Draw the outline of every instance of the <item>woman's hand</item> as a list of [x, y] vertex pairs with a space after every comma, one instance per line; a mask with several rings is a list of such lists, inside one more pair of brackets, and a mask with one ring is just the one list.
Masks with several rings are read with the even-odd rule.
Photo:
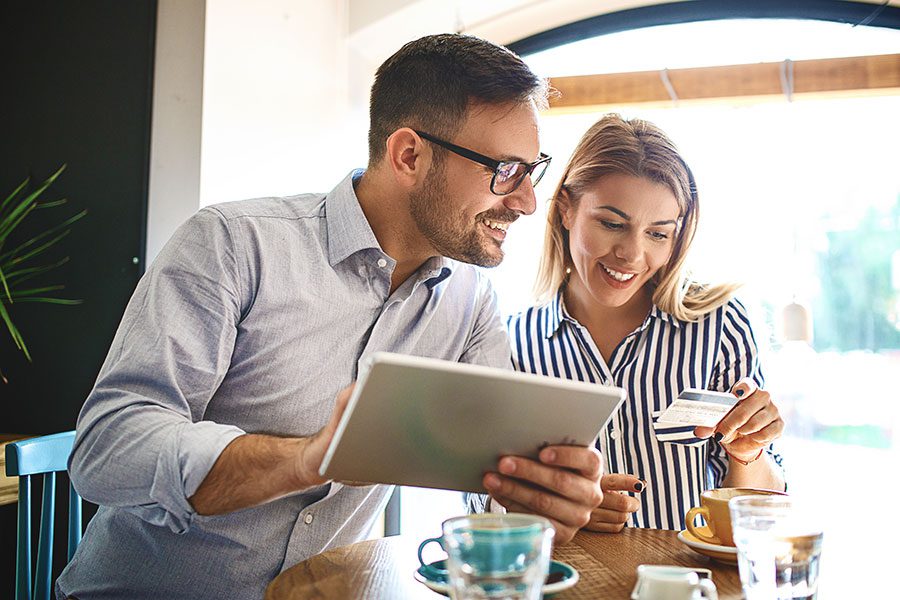
[[781, 436], [784, 429], [784, 423], [776, 406], [767, 391], [758, 388], [752, 379], [744, 378], [732, 388], [732, 393], [741, 399], [731, 410], [714, 428], [704, 427], [695, 427], [695, 435], [705, 439], [715, 433], [715, 438], [726, 451], [734, 458], [744, 462], [752, 461], [759, 457], [762, 451], [774, 440]]
[[600, 483], [603, 494], [603, 500], [599, 506], [592, 511], [589, 523], [583, 528], [590, 531], [598, 532], [615, 533], [621, 532], [629, 516], [640, 508], [640, 502], [635, 498], [620, 492], [642, 492], [646, 485], [638, 478], [629, 474], [608, 474], [602, 476]]

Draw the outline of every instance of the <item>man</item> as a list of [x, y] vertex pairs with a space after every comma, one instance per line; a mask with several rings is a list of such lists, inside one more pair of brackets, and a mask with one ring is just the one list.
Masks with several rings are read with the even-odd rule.
[[[349, 486], [323, 480], [316, 472], [346, 403], [360, 360], [380, 349], [495, 366], [509, 366], [508, 342], [488, 283], [469, 263], [491, 267], [503, 260], [502, 243], [510, 223], [536, 209], [532, 185], [549, 159], [539, 154], [536, 107], [545, 101], [546, 87], [513, 53], [467, 35], [438, 35], [410, 42], [380, 67], [371, 93], [370, 165], [365, 173], [353, 172], [329, 194], [229, 203], [203, 209], [177, 232], [137, 286], [95, 386], [80, 415], [70, 471], [79, 493], [101, 506], [75, 556], [57, 582], [57, 597], [197, 598], [261, 598], [267, 583], [281, 570], [326, 549], [364, 539], [388, 499], [390, 486]], [[568, 541], [600, 501], [600, 461], [596, 451], [562, 447], [545, 449], [542, 463], [506, 456], [484, 482], [499, 505], [544, 514], [556, 523], [559, 541]]]

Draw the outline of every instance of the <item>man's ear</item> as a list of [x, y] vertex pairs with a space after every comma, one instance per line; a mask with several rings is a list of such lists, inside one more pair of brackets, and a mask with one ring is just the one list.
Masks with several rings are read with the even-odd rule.
[[392, 133], [386, 140], [386, 150], [385, 159], [397, 183], [406, 188], [414, 188], [420, 181], [424, 180], [430, 166], [432, 155], [430, 146], [410, 128], [400, 128]]
[[555, 202], [555, 207], [559, 214], [564, 228], [568, 230], [571, 229], [571, 224], [574, 219], [574, 214], [575, 208], [572, 203], [570, 194], [565, 188], [561, 188]]

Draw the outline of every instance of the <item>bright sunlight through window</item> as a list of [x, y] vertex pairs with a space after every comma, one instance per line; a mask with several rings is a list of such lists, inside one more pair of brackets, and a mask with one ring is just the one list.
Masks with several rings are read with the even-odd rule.
[[[782, 443], [790, 493], [814, 498], [825, 530], [822, 577], [847, 568], [860, 575], [853, 590], [835, 590], [838, 597], [861, 597], [878, 591], [877, 581], [865, 581], [879, 560], [887, 573], [892, 540], [900, 533], [892, 508], [899, 492], [895, 468], [900, 456], [900, 393], [896, 389], [900, 361], [900, 95], [861, 96], [830, 99], [688, 103], [665, 107], [620, 106], [599, 112], [542, 116], [542, 149], [555, 158], [538, 191], [538, 214], [518, 221], [505, 242], [507, 257], [501, 266], [490, 271], [505, 315], [520, 311], [534, 302], [530, 294], [543, 239], [547, 200], [581, 134], [606, 111], [649, 120], [662, 127], [677, 144], [696, 175], [701, 203], [700, 227], [691, 256], [695, 274], [699, 280], [743, 282], [738, 295], [752, 312], [769, 390], [778, 403], [788, 425]], [[613, 34], [566, 45], [524, 58], [537, 72], [547, 77], [900, 53], [900, 31], [817, 22], [756, 20], [711, 22], [659, 27]], [[464, 511], [458, 494], [406, 489], [403, 495], [402, 530], [427, 531], [442, 518]], [[795, 320], [804, 314], [811, 316], [811, 330]], [[885, 533], [866, 536], [859, 532], [874, 527]]]

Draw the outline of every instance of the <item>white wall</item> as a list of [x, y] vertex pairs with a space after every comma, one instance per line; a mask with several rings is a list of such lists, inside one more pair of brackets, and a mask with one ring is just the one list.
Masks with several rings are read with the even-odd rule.
[[199, 208], [201, 151], [201, 125], [203, 90], [203, 55], [206, 0], [159, 0], [158, 7], [149, 176], [146, 260], [150, 263], [177, 227]]
[[610, 0], [599, 4], [591, 0], [498, 0], [492, 3], [475, 0], [159, 0], [151, 157], [147, 255], [150, 262], [178, 225], [203, 205], [252, 197], [330, 190], [349, 170], [366, 164], [367, 109], [369, 90], [376, 67], [405, 42], [433, 32], [464, 31], [504, 44], [539, 30], [596, 13], [639, 4], [633, 0]]
[[348, 21], [346, 0], [315, 1], [287, 0], [207, 0], [205, 75], [200, 205], [258, 196], [330, 190], [351, 168], [365, 165], [366, 114], [350, 104], [347, 40]]

